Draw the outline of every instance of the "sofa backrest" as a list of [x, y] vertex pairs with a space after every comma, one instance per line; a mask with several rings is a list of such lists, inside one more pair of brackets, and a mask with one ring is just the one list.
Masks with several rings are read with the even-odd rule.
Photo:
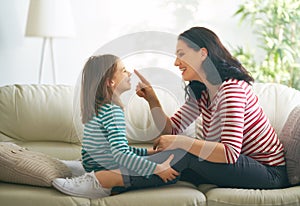
[[278, 135], [281, 131], [290, 113], [296, 106], [300, 104], [300, 91], [284, 85], [276, 83], [255, 83], [253, 86], [254, 91], [258, 97], [260, 105], [261, 105]]
[[[140, 81], [136, 75], [132, 75], [131, 81], [133, 86], [129, 92], [125, 92], [121, 97], [123, 102], [125, 106], [125, 113], [127, 128], [127, 136], [130, 143], [149, 143], [160, 134], [160, 129], [156, 127], [150, 111], [148, 103], [142, 98], [138, 97], [135, 93], [136, 86]], [[183, 82], [181, 76], [168, 69], [158, 68], [144, 68], [139, 70], [139, 71], [151, 84], [155, 91], [166, 114], [170, 116], [174, 114], [185, 101], [184, 83]], [[193, 123], [184, 133], [189, 136], [195, 136], [195, 127]]]
[[[300, 91], [281, 84], [273, 83], [255, 83], [253, 86], [254, 93], [258, 96], [260, 104], [265, 112], [276, 132], [279, 135], [290, 113], [294, 107], [300, 104]], [[133, 142], [140, 141], [149, 142], [159, 134], [158, 130], [155, 125], [150, 112], [148, 104], [142, 99], [134, 95], [129, 103], [126, 113], [128, 138]], [[172, 115], [181, 105], [182, 101], [176, 101], [176, 98], [168, 90], [160, 88], [156, 88], [157, 94], [164, 109], [168, 115]], [[202, 136], [201, 127], [201, 117], [196, 122], [197, 128], [193, 125], [184, 133], [189, 136]], [[179, 95], [183, 95], [184, 91], [182, 90]]]
[[[9, 85], [0, 87], [0, 141], [8, 141], [13, 140], [26, 142], [33, 141], [42, 141], [63, 142], [80, 144], [82, 136], [82, 127], [79, 110], [78, 99], [74, 98], [78, 93], [77, 89], [72, 86], [62, 85]], [[296, 105], [300, 104], [300, 91], [288, 87], [284, 85], [272, 83], [255, 83], [253, 86], [254, 92], [258, 95], [259, 101], [275, 130], [279, 134], [289, 114]], [[153, 120], [147, 103], [136, 95], [131, 91], [126, 101], [125, 113], [127, 124], [127, 128], [128, 138], [130, 142], [143, 142], [148, 143], [160, 133], [156, 127]], [[163, 107], [168, 115], [172, 115], [180, 106], [183, 102], [184, 92], [176, 89], [177, 94], [161, 86], [154, 86]], [[195, 136], [195, 126], [191, 125], [185, 133], [187, 136]]]
[[31, 141], [48, 141], [59, 142], [76, 143], [80, 144], [80, 133], [81, 129], [77, 119], [75, 119], [76, 115], [73, 115], [73, 87], [64, 85], [11, 85], [0, 87], [0, 140], [5, 141], [9, 141], [9, 139], [26, 142]]
[[[160, 135], [161, 129], [157, 128], [153, 119], [148, 103], [143, 99], [139, 97], [135, 94], [133, 94], [127, 103], [125, 108], [125, 112], [127, 131], [127, 137], [130, 143], [148, 143], [152, 142], [152, 140]], [[178, 99], [172, 92], [167, 89], [161, 87], [153, 86], [154, 89], [163, 109], [165, 113], [169, 116], [173, 115], [179, 108], [183, 103], [183, 102]], [[195, 132], [195, 127], [193, 123], [184, 133], [189, 136], [194, 136]], [[179, 96], [184, 97], [183, 89]], [[152, 110], [155, 112], [155, 108]]]

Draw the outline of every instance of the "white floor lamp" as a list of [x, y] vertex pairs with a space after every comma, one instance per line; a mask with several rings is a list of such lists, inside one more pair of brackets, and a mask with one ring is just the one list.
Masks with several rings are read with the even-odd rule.
[[44, 64], [45, 53], [48, 43], [50, 44], [50, 49], [52, 72], [53, 83], [56, 84], [56, 73], [54, 57], [53, 40], [55, 38], [67, 37], [71, 37], [75, 35], [74, 27], [74, 23], [71, 10], [70, 1], [68, 0], [31, 0], [30, 3], [27, 22], [26, 31], [26, 36], [41, 37], [43, 38], [43, 42], [42, 49], [39, 72], [39, 85], [42, 81], [42, 75]]

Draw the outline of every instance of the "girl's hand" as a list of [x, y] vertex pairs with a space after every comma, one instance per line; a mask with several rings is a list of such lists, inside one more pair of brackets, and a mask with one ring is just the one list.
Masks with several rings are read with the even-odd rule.
[[148, 102], [154, 99], [156, 100], [157, 98], [155, 93], [150, 83], [150, 82], [147, 81], [144, 76], [140, 74], [137, 70], [134, 70], [134, 72], [138, 77], [141, 80], [136, 87], [136, 94], [140, 97], [144, 98]]
[[158, 151], [152, 148], [147, 148], [147, 155], [154, 155], [152, 154], [158, 153]]
[[174, 156], [172, 153], [167, 160], [161, 164], [159, 164], [157, 165], [155, 171], [153, 172], [157, 175], [166, 183], [169, 181], [173, 180], [180, 174], [170, 166], [170, 162], [173, 160]]

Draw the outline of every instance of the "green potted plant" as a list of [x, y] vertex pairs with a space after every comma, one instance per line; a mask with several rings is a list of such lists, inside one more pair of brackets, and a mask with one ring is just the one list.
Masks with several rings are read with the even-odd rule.
[[300, 50], [300, 0], [243, 0], [234, 15], [240, 17], [240, 23], [250, 22], [258, 39], [258, 44], [257, 46], [262, 48], [264, 52], [264, 55], [261, 61], [254, 60], [254, 55], [247, 49], [240, 47], [234, 49], [233, 53], [247, 68], [258, 82], [272, 82], [281, 83], [300, 90], [300, 66], [299, 62]]

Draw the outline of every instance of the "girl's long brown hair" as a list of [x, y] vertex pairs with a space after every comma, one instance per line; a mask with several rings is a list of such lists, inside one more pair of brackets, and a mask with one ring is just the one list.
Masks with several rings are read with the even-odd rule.
[[84, 67], [82, 72], [81, 93], [81, 105], [82, 123], [84, 124], [88, 122], [92, 118], [94, 114], [98, 115], [98, 110], [100, 106], [106, 103], [110, 103], [112, 99], [113, 91], [108, 85], [108, 81], [112, 79], [116, 71], [119, 58], [113, 55], [109, 54], [104, 54], [106, 55], [91, 56], [87, 61]]

